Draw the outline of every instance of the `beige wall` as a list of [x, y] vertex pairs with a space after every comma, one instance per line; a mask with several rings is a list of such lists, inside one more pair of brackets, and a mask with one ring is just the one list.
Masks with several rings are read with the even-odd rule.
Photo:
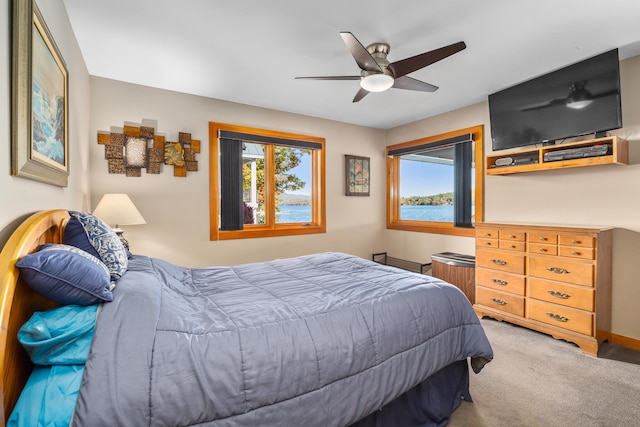
[[46, 22], [65, 61], [69, 74], [69, 124], [70, 174], [68, 188], [63, 188], [21, 178], [10, 176], [11, 106], [10, 90], [11, 86], [11, 43], [9, 7], [5, 1], [0, 9], [0, 57], [0, 149], [2, 153], [0, 164], [0, 246], [4, 244], [15, 227], [29, 214], [39, 210], [56, 208], [75, 209], [82, 209], [88, 205], [89, 185], [88, 166], [89, 154], [89, 77], [74, 35], [71, 30], [66, 11], [61, 0], [42, 0], [38, 3]]
[[[613, 311], [612, 328], [614, 333], [640, 340], [640, 199], [640, 77], [640, 56], [623, 61], [621, 65], [623, 128], [612, 133], [628, 139], [630, 148], [630, 166], [615, 165], [547, 171], [501, 176], [486, 176], [484, 184], [485, 202], [485, 222], [514, 221], [520, 222], [614, 226], [613, 270]], [[388, 145], [479, 124], [485, 125], [485, 153], [491, 153], [490, 127], [487, 101], [461, 109], [389, 130], [386, 137]], [[385, 246], [390, 253], [425, 263], [433, 253], [448, 251], [474, 254], [474, 239], [468, 238], [385, 230]]]
[[[147, 225], [123, 227], [132, 246], [132, 251], [165, 259], [177, 264], [190, 266], [219, 265], [259, 261], [323, 251], [341, 251], [369, 258], [372, 253], [383, 249], [385, 184], [384, 179], [384, 131], [179, 93], [149, 88], [101, 78], [91, 77], [91, 176], [93, 209], [105, 192], [127, 192], [147, 220]], [[326, 138], [326, 184], [327, 234], [213, 242], [209, 240], [209, 144], [208, 121], [214, 121]], [[173, 167], [164, 166], [161, 175], [148, 175], [144, 170], [140, 179], [108, 173], [103, 147], [96, 144], [96, 132], [100, 130], [110, 131], [110, 126], [122, 126], [125, 121], [138, 122], [144, 119], [157, 120], [157, 132], [166, 134], [168, 140], [177, 140], [178, 131], [190, 132], [193, 138], [202, 140], [202, 152], [198, 155], [199, 171], [189, 173], [186, 178], [173, 177]], [[370, 197], [344, 197], [344, 154], [370, 157], [374, 174]]]

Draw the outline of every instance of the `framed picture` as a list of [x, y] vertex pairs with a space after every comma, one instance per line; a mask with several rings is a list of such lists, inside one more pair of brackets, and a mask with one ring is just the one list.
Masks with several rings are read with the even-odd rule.
[[345, 194], [348, 196], [370, 196], [370, 160], [368, 157], [364, 157], [349, 155], [345, 155]]
[[13, 0], [12, 55], [12, 122], [11, 175], [22, 177], [64, 187], [68, 185], [69, 165], [68, 128], [68, 73], [66, 65], [34, 0]]

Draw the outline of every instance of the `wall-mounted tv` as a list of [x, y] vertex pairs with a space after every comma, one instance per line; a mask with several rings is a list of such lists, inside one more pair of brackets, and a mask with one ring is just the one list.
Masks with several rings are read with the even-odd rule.
[[610, 51], [593, 57], [489, 95], [489, 105], [493, 151], [543, 143], [550, 144], [568, 138], [594, 133], [598, 136], [604, 136], [606, 131], [622, 127], [618, 49]]

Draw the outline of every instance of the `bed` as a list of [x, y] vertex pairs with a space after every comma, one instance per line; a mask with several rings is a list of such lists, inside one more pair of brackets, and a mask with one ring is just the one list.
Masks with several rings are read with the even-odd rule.
[[[305, 425], [309, 426], [444, 425], [462, 398], [469, 400], [469, 365], [476, 374], [493, 358], [492, 350], [475, 313], [461, 290], [441, 280], [385, 266], [347, 254], [329, 252], [273, 261], [225, 267], [185, 268], [157, 259], [134, 254], [113, 290], [113, 301], [101, 303], [87, 360], [76, 378], [81, 378], [72, 425], [141, 425], [264, 426]], [[24, 221], [9, 239], [0, 255], [1, 298], [0, 365], [3, 421], [7, 421], [31, 373], [37, 371], [17, 339], [18, 330], [36, 313], [58, 306], [26, 286], [15, 262], [38, 251], [44, 243], [63, 243], [70, 213], [61, 209], [36, 213]]]

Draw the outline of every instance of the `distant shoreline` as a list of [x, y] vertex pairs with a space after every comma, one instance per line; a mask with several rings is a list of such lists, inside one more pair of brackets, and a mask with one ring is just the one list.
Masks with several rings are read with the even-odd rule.
[[288, 194], [284, 193], [285, 194], [280, 195], [279, 201], [279, 205], [302, 206], [311, 206], [311, 196], [305, 195], [292, 194]]

